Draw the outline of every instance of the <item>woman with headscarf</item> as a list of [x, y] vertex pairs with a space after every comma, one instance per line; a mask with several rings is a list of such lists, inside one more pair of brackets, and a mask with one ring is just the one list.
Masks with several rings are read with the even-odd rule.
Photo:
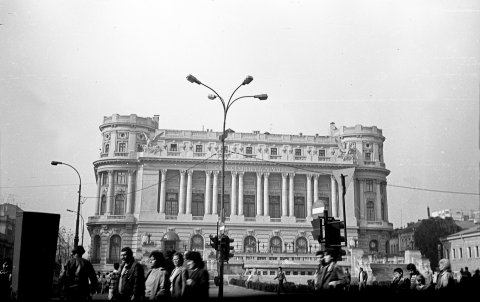
[[158, 301], [163, 297], [169, 297], [170, 287], [169, 275], [165, 267], [165, 259], [162, 252], [155, 250], [150, 253], [149, 259], [151, 264], [151, 268], [148, 272], [146, 277], [145, 286], [145, 300]]

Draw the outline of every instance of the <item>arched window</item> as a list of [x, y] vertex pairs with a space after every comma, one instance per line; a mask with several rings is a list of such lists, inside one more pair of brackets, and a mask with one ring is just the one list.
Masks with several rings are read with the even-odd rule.
[[104, 194], [101, 198], [100, 213], [100, 215], [104, 215], [106, 211], [107, 202], [106, 197]]
[[109, 151], [109, 144], [105, 144], [105, 152], [103, 153], [108, 153]]
[[374, 202], [372, 201], [368, 201], [366, 205], [367, 207], [367, 221], [375, 221], [375, 209]]
[[282, 241], [280, 237], [276, 236], [274, 237], [272, 237], [270, 241], [270, 252], [273, 253], [281, 253], [282, 251]]
[[373, 252], [377, 252], [378, 250], [378, 241], [376, 240], [371, 240], [369, 244], [369, 250]]
[[110, 239], [109, 253], [109, 257], [107, 263], [112, 264], [116, 262], [120, 263], [120, 259], [121, 241], [121, 237], [118, 235], [113, 235]]
[[117, 194], [115, 198], [114, 215], [124, 215], [125, 213], [125, 196], [122, 194]]
[[308, 244], [307, 240], [303, 237], [299, 237], [296, 241], [296, 249], [297, 253], [307, 253], [308, 251]]
[[100, 263], [100, 256], [101, 242], [101, 238], [99, 235], [95, 235], [93, 241], [93, 252], [91, 260], [92, 263], [96, 263], [96, 264]]
[[244, 240], [244, 252], [247, 253], [255, 253], [257, 249], [257, 244], [256, 239], [252, 236], [247, 236]]
[[191, 239], [191, 246], [190, 250], [197, 251], [203, 250], [204, 248], [204, 241], [202, 236], [198, 235], [194, 235]]

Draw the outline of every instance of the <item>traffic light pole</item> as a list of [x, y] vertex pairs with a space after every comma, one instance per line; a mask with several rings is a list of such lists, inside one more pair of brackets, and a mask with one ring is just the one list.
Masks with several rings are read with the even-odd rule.
[[347, 241], [347, 234], [346, 217], [346, 213], [345, 200], [346, 190], [345, 179], [345, 175], [341, 174], [342, 193], [343, 214], [343, 220], [345, 224], [344, 230], [344, 234], [345, 246], [348, 246]]

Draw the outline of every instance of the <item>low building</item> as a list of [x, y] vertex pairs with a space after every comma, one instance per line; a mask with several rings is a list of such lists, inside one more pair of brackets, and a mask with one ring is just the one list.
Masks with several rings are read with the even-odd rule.
[[16, 205], [8, 203], [3, 203], [5, 204], [0, 204], [0, 260], [7, 258], [13, 261], [13, 255], [15, 235], [15, 224], [17, 212], [23, 211]]
[[477, 225], [450, 235], [446, 236], [441, 239], [440, 255], [442, 258], [446, 258], [450, 260], [453, 271], [457, 273], [463, 268], [468, 267], [470, 272], [480, 268], [480, 226], [478, 223]]

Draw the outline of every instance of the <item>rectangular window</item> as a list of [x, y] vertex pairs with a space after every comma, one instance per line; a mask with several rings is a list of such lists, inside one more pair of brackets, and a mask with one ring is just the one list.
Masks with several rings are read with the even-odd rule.
[[281, 211], [280, 196], [269, 196], [269, 213], [271, 218], [280, 218], [281, 216]]
[[277, 155], [277, 148], [272, 148], [270, 149], [271, 155]]
[[374, 184], [373, 180], [367, 180], [366, 183], [366, 192], [373, 192], [374, 190]]
[[126, 149], [126, 142], [119, 142], [118, 145], [118, 152], [122, 153], [127, 152]]
[[116, 172], [117, 177], [116, 180], [116, 184], [121, 184], [125, 185], [127, 183], [126, 178], [126, 172]]
[[459, 259], [462, 259], [463, 257], [463, 249], [461, 248], [459, 248]]
[[204, 193], [193, 193], [192, 196], [192, 209], [191, 207], [192, 212], [192, 216], [203, 216], [204, 214]]
[[476, 257], [478, 258], [480, 256], [479, 253], [479, 248], [480, 247], [476, 246]]
[[470, 247], [468, 247], [468, 258], [472, 258], [472, 248]]
[[303, 196], [295, 196], [294, 199], [294, 216], [297, 218], [304, 218], [306, 217], [305, 210], [305, 197]]
[[324, 150], [319, 150], [319, 156], [321, 157], [325, 157], [326, 155], [326, 151]]
[[102, 185], [106, 185], [108, 182], [108, 173], [106, 172], [102, 173], [101, 174], [101, 183]]
[[371, 161], [371, 153], [369, 152], [365, 152], [365, 160], [367, 161]]
[[302, 149], [295, 149], [295, 156], [302, 156]]
[[246, 154], [250, 154], [250, 156], [253, 152], [253, 148], [251, 147], [246, 147], [246, 152], [245, 150]]
[[195, 148], [195, 152], [200, 153], [204, 152], [203, 151], [203, 145], [196, 145]]
[[254, 217], [256, 216], [255, 207], [255, 195], [244, 195], [244, 216], [247, 217]]
[[455, 259], [456, 257], [455, 253], [456, 255], [456, 253], [454, 248], [452, 248], [452, 259]]
[[170, 216], [174, 216], [178, 215], [178, 193], [167, 193], [166, 198], [166, 203], [165, 214]]
[[[230, 217], [231, 212], [230, 203], [230, 195], [228, 194], [224, 194], [224, 203], [225, 217]], [[220, 215], [221, 211], [221, 194], [218, 194], [218, 204], [217, 202], [218, 215]]]
[[173, 152], [177, 151], [177, 144], [175, 143], [174, 145], [173, 142], [170, 146], [170, 151], [175, 151]]

